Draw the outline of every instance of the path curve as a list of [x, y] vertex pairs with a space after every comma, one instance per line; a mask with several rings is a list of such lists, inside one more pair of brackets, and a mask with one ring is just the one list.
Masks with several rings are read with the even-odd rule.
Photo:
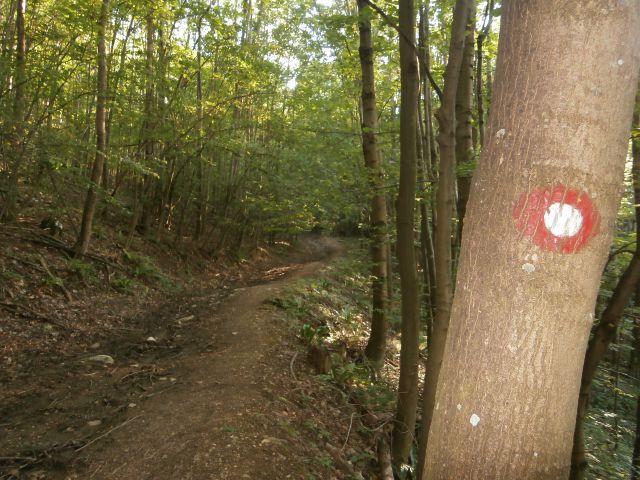
[[[168, 378], [167, 389], [129, 410], [127, 422], [97, 444], [85, 449], [76, 462], [76, 472], [66, 478], [106, 480], [155, 480], [170, 479], [183, 480], [304, 478], [305, 465], [302, 459], [289, 458], [286, 441], [276, 435], [282, 429], [277, 404], [283, 369], [287, 370], [293, 353], [292, 348], [284, 339], [292, 334], [284, 315], [264, 301], [280, 294], [294, 279], [315, 274], [328, 262], [323, 260], [282, 268], [290, 270], [283, 278], [263, 284], [238, 289], [215, 311], [211, 311], [204, 331], [210, 336], [212, 349], [185, 357], [179, 362], [174, 383]], [[339, 241], [323, 238], [320, 248], [331, 256], [340, 250]]]

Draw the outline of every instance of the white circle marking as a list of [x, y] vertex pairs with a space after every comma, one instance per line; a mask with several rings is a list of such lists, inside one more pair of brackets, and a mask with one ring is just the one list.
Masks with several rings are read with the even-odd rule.
[[544, 215], [544, 223], [547, 229], [554, 235], [558, 237], [574, 237], [580, 230], [583, 223], [583, 217], [580, 210], [571, 205], [556, 202], [549, 206]]

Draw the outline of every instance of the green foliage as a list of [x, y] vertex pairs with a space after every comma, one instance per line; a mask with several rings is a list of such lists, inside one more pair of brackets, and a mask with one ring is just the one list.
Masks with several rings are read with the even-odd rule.
[[24, 276], [20, 273], [9, 270], [3, 270], [5, 271], [0, 271], [0, 278], [1, 278], [6, 281], [17, 282], [24, 280]]
[[366, 452], [361, 452], [351, 456], [349, 459], [350, 462], [355, 465], [361, 465], [377, 460], [375, 456], [371, 452], [365, 451]]
[[324, 455], [317, 457], [315, 460], [318, 464], [324, 467], [330, 468], [333, 467], [333, 459], [328, 455]]
[[470, 178], [472, 177], [478, 163], [474, 160], [473, 162], [460, 163], [456, 165], [456, 176], [459, 178]]
[[57, 276], [51, 275], [53, 276], [47, 276], [44, 278], [44, 282], [46, 286], [52, 287], [56, 287], [63, 288], [64, 286], [64, 280], [61, 278]]
[[152, 259], [146, 256], [130, 251], [125, 251], [125, 257], [131, 266], [133, 276], [154, 283], [158, 283], [163, 288], [170, 289], [174, 289], [178, 288], [177, 283], [163, 272], [160, 268], [156, 266]]
[[592, 387], [589, 410], [585, 422], [585, 439], [588, 453], [589, 469], [586, 477], [591, 479], [608, 478], [628, 478], [631, 467], [631, 458], [635, 436], [635, 417], [637, 396], [640, 392], [636, 381], [624, 372], [617, 373], [610, 370], [611, 364], [607, 361], [600, 369], [597, 377]]
[[136, 283], [135, 281], [127, 277], [123, 276], [117, 276], [111, 280], [111, 285], [113, 289], [119, 292], [127, 294], [132, 295], [135, 289]]
[[375, 383], [372, 379], [372, 371], [369, 365], [363, 362], [361, 353], [368, 337], [370, 317], [370, 267], [367, 250], [358, 246], [357, 242], [353, 242], [347, 250], [347, 254], [327, 267], [320, 278], [300, 281], [283, 296], [272, 300], [271, 303], [286, 310], [299, 324], [301, 340], [308, 345], [322, 345], [328, 348], [331, 353], [331, 370], [328, 374], [316, 376], [320, 380], [349, 390], [348, 396], [360, 404], [365, 405], [377, 412], [391, 412], [395, 406], [395, 380], [383, 378]]
[[90, 283], [94, 283], [98, 280], [97, 276], [97, 272], [94, 264], [86, 262], [80, 259], [70, 259], [68, 262], [68, 266], [70, 270], [77, 274], [83, 281]]
[[315, 327], [309, 324], [305, 323], [300, 330], [300, 335], [302, 339], [306, 343], [310, 345], [319, 345], [323, 344], [325, 339], [329, 336], [329, 330], [326, 326], [322, 325]]
[[303, 422], [303, 426], [315, 434], [320, 441], [326, 441], [331, 437], [331, 433], [318, 424], [312, 420], [307, 420]]

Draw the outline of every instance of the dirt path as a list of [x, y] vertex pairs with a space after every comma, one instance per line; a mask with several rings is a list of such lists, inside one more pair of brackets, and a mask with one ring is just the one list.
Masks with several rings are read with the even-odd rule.
[[[173, 366], [170, 376], [161, 379], [167, 387], [154, 390], [154, 394], [138, 404], [130, 403], [124, 418], [101, 438], [81, 450], [64, 477], [71, 479], [148, 480], [175, 479], [256, 479], [311, 478], [309, 464], [316, 452], [316, 446], [300, 437], [298, 432], [291, 432], [291, 404], [284, 396], [295, 384], [290, 372], [291, 361], [297, 348], [284, 315], [264, 301], [278, 295], [297, 278], [314, 274], [325, 264], [326, 260], [275, 269], [269, 273], [278, 275], [286, 273], [283, 278], [263, 284], [237, 289], [218, 307], [211, 306], [201, 323], [204, 348], [182, 356]], [[325, 238], [323, 245], [313, 247], [331, 254], [339, 250], [339, 243]], [[217, 297], [212, 297], [210, 304], [215, 305]]]

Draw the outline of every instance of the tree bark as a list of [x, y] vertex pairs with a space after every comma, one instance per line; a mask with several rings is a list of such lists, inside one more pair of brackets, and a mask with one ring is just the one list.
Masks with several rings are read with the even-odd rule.
[[433, 414], [435, 393], [443, 356], [445, 342], [448, 330], [452, 293], [451, 264], [451, 244], [455, 175], [455, 113], [456, 95], [462, 62], [465, 40], [465, 32], [470, 6], [470, 0], [457, 0], [454, 10], [449, 57], [445, 72], [442, 103], [437, 116], [439, 127], [438, 142], [440, 149], [440, 163], [437, 195], [437, 222], [435, 231], [436, 311], [431, 336], [428, 340], [428, 352], [423, 393], [422, 426], [420, 443], [421, 457], [426, 450], [429, 430]]
[[97, 197], [96, 189], [98, 188], [103, 169], [107, 144], [106, 119], [107, 73], [107, 61], [105, 39], [106, 30], [109, 17], [109, 0], [103, 0], [101, 6], [98, 30], [98, 48], [97, 61], [98, 65], [97, 86], [97, 98], [95, 122], [96, 130], [96, 152], [90, 180], [91, 182], [86, 195], [80, 232], [74, 250], [79, 257], [86, 254], [89, 247]]
[[455, 150], [456, 163], [458, 167], [457, 182], [458, 195], [457, 199], [458, 227], [456, 237], [458, 249], [459, 248], [469, 194], [471, 185], [472, 165], [474, 158], [472, 101], [473, 89], [475, 14], [475, 2], [468, 2], [468, 18], [465, 33], [463, 56], [460, 75], [457, 88], [455, 109], [456, 125], [455, 133], [456, 137]]
[[419, 304], [419, 288], [414, 245], [414, 221], [416, 182], [416, 136], [418, 89], [418, 63], [413, 46], [415, 35], [415, 9], [413, 0], [399, 0], [399, 14], [401, 86], [400, 133], [400, 180], [397, 211], [397, 248], [401, 289], [401, 314], [402, 318], [400, 372], [397, 409], [393, 432], [392, 457], [395, 464], [400, 465], [407, 461], [414, 437], [418, 391]]
[[[621, 193], [628, 134], [640, 59], [640, 5], [636, 2], [583, 2], [535, 0], [524, 3], [504, 3], [494, 97], [483, 155], [475, 175], [469, 203], [451, 323], [429, 439], [424, 479], [516, 479], [554, 480], [568, 477], [581, 371], [599, 284], [599, 277], [606, 259]], [[573, 220], [567, 224], [564, 207], [568, 207]]]
[[386, 244], [387, 222], [386, 199], [382, 189], [383, 174], [377, 137], [378, 127], [378, 117], [376, 105], [374, 63], [370, 16], [371, 9], [364, 0], [358, 0], [360, 43], [359, 52], [362, 76], [362, 145], [365, 164], [368, 170], [368, 175], [371, 200], [371, 218], [370, 222], [371, 232], [372, 282], [372, 315], [370, 336], [365, 351], [367, 358], [376, 366], [381, 366], [385, 358], [387, 326], [387, 300], [386, 296], [387, 270], [387, 248]]

